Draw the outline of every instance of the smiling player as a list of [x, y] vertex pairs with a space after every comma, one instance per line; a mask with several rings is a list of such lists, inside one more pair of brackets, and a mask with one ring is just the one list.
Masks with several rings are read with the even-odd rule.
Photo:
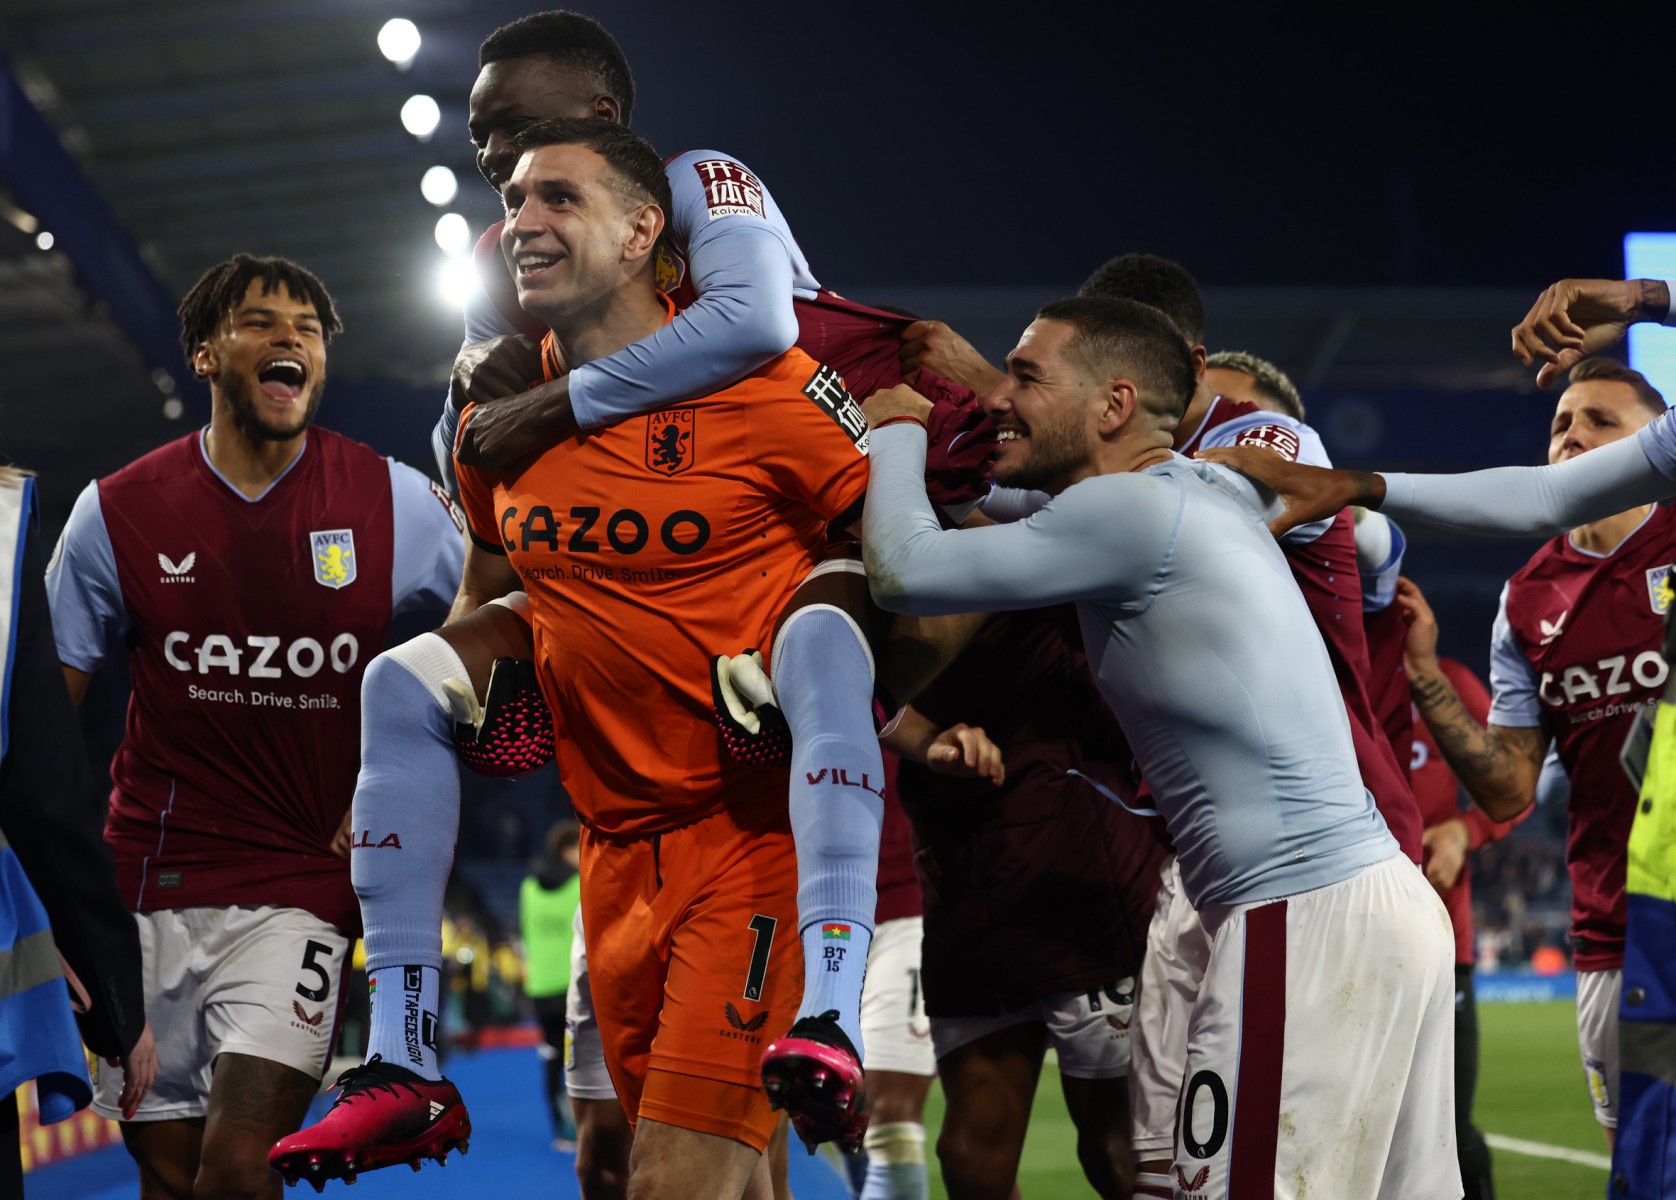
[[[359, 757], [360, 676], [402, 610], [446, 604], [463, 561], [462, 535], [451, 507], [421, 474], [312, 423], [325, 389], [327, 340], [340, 327], [329, 295], [315, 276], [288, 260], [240, 255], [209, 270], [180, 305], [182, 343], [192, 367], [211, 386], [211, 423], [89, 486], [80, 497], [47, 574], [58, 650], [73, 697], [79, 701], [93, 672], [125, 641], [133, 687], [125, 738], [116, 755], [106, 836], [115, 851], [119, 885], [140, 926], [147, 1006], [158, 1044], [158, 1083], [122, 1129], [147, 1197], [276, 1195], [266, 1147], [300, 1123], [329, 1056], [347, 944], [360, 925], [349, 878], [345, 822]], [[100, 1071], [95, 1108], [115, 1118], [121, 1073]]]
[[[1177, 849], [1183, 887], [1211, 939], [1204, 980], [1190, 1018], [1175, 1160], [1192, 1192], [1217, 1197], [1289, 1192], [1299, 1177], [1326, 1196], [1460, 1196], [1449, 1082], [1451, 941], [1443, 906], [1387, 830], [1361, 780], [1331, 661], [1280, 550], [1258, 520], [1269, 509], [1236, 477], [1170, 450], [1197, 380], [1193, 357], [1174, 322], [1141, 302], [1080, 297], [1044, 307], [1009, 358], [1007, 380], [987, 401], [1001, 431], [995, 478], [1007, 488], [1040, 490], [1022, 520], [983, 529], [942, 530], [922, 486], [925, 401], [906, 387], [881, 392], [868, 402], [875, 458], [864, 520], [874, 596], [888, 609], [924, 614], [1021, 609], [1074, 600], [1096, 684], [1122, 725]], [[1241, 580], [1241, 622], [1226, 620], [1226, 580]]]

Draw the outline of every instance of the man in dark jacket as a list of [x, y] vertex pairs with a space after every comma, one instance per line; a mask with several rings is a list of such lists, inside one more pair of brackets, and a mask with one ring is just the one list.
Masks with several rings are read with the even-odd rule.
[[[14, 469], [0, 469], [0, 558], [10, 575], [2, 618], [10, 621], [9, 637], [0, 638], [0, 729], [0, 845], [9, 845], [50, 922], [50, 938], [26, 943], [43, 954], [54, 942], [65, 969], [82, 1039], [97, 1056], [122, 1065], [128, 1075], [121, 1106], [130, 1112], [147, 1091], [156, 1069], [155, 1052], [143, 1009], [140, 950], [136, 926], [117, 893], [113, 858], [102, 837], [103, 800], [92, 773], [58, 659], [43, 582], [46, 565], [34, 516], [34, 480]], [[9, 1087], [0, 1101], [0, 1195], [21, 1195], [22, 1180], [15, 1095]], [[39, 998], [53, 1003], [56, 973], [47, 962]], [[22, 989], [0, 1002], [30, 999]]]

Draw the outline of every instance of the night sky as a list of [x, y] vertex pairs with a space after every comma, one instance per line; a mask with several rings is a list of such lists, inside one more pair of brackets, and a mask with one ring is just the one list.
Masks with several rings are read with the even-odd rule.
[[[1456, 27], [1348, 13], [1331, 23], [1201, 14], [1192, 27], [1135, 24], [1128, 5], [1031, 4], [992, 19], [971, 8], [892, 10], [811, 5], [778, 12], [631, 2], [596, 11], [626, 48], [641, 92], [634, 124], [666, 154], [702, 145], [738, 153], [766, 179], [823, 278], [957, 284], [1077, 281], [1109, 253], [1141, 248], [1179, 258], [1208, 284], [1542, 285], [1565, 274], [1622, 274], [1621, 235], [1632, 229], [1676, 229], [1669, 86], [1637, 77], [1619, 49], [1596, 45], [1572, 53], [1593, 62], [1566, 66], [1539, 43], [1469, 35]], [[479, 5], [474, 17], [489, 22], [521, 7]]]

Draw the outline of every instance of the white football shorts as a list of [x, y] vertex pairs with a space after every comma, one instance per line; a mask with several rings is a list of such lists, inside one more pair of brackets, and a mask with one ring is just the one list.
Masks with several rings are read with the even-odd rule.
[[573, 920], [574, 934], [571, 955], [571, 980], [567, 995], [564, 1058], [566, 1092], [574, 1098], [585, 1100], [615, 1100], [616, 1093], [605, 1063], [602, 1043], [592, 1003], [580, 905]]
[[884, 922], [877, 927], [871, 944], [861, 1004], [860, 1022], [865, 1070], [889, 1071], [925, 1077], [936, 1074], [936, 1059], [929, 1021], [925, 1014], [920, 975], [923, 917], [914, 916]]
[[1577, 972], [1577, 1024], [1579, 1045], [1586, 1079], [1597, 1122], [1606, 1128], [1616, 1129], [1619, 1088], [1619, 1013], [1622, 971], [1615, 969]]
[[1210, 956], [1210, 939], [1182, 886], [1177, 859], [1172, 855], [1161, 865], [1161, 881], [1140, 976], [1133, 1029], [1132, 1066], [1129, 1076], [1132, 1145], [1137, 1162], [1172, 1157], [1175, 1139], [1176, 1116], [1186, 1058], [1189, 1023]]
[[1455, 1143], [1453, 1058], [1454, 938], [1444, 905], [1417, 867], [1400, 853], [1334, 885], [1282, 899], [1200, 910], [1213, 942], [1207, 971], [1191, 1021], [1173, 1171], [1177, 1199], [1222, 1200], [1244, 1194], [1295, 1200], [1318, 1196], [1382, 1200], [1457, 1200], [1462, 1194]]
[[1083, 1079], [1105, 1079], [1126, 1076], [1130, 1067], [1130, 1028], [1134, 1013], [1135, 982], [1131, 977], [1103, 987], [1052, 995], [1011, 1013], [990, 1017], [960, 1018], [931, 1018], [932, 1038], [939, 1059], [988, 1034], [1023, 1023], [1041, 1023], [1046, 1027], [1050, 1046], [1055, 1050], [1062, 1076]]
[[[141, 946], [146, 1013], [157, 1045], [158, 1078], [135, 1114], [135, 1122], [206, 1116], [214, 1061], [222, 1053], [237, 1053], [280, 1063], [319, 1080], [326, 1069], [334, 1040], [349, 943], [343, 932], [305, 910], [287, 907], [213, 907], [135, 913]], [[105, 1117], [121, 1119], [117, 1104], [124, 1078], [121, 1068], [98, 1065], [93, 1109]]]

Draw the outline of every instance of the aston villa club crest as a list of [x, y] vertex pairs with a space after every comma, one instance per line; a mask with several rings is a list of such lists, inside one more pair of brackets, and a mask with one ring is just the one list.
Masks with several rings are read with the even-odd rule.
[[686, 265], [683, 258], [666, 245], [660, 245], [655, 262], [655, 286], [660, 292], [673, 293], [680, 285], [686, 276]]
[[646, 464], [650, 469], [672, 477], [689, 470], [695, 461], [696, 421], [694, 412], [689, 407], [658, 412], [647, 418]]
[[357, 574], [357, 567], [352, 530], [311, 531], [310, 539], [315, 578], [318, 583], [334, 589], [341, 589], [354, 581]]
[[1664, 615], [1671, 609], [1672, 601], [1676, 599], [1676, 585], [1672, 584], [1671, 574], [1675, 564], [1655, 568], [1647, 569], [1645, 573], [1651, 610], [1656, 615]]

